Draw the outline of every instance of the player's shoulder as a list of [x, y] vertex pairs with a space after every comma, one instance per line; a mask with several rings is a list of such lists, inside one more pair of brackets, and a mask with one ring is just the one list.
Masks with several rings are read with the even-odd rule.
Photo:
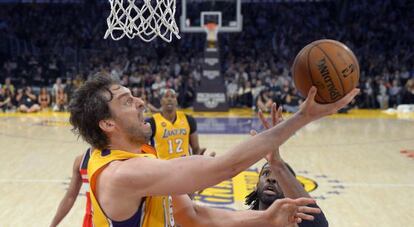
[[183, 113], [184, 115], [187, 119], [187, 120], [192, 121], [194, 121], [195, 120], [193, 116], [189, 114], [185, 113]]
[[74, 161], [74, 168], [78, 169], [82, 166], [81, 165], [83, 158], [84, 154], [81, 154], [77, 156], [76, 157]]

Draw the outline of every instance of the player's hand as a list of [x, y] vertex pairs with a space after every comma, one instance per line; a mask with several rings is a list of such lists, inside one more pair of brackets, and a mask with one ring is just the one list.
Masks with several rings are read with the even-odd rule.
[[[198, 154], [201, 155], [205, 155], [206, 154], [207, 148], [201, 148], [200, 147], [199, 152]], [[208, 156], [213, 157], [214, 157], [216, 156], [216, 152], [210, 152], [208, 155]]]
[[216, 152], [210, 152], [208, 155], [211, 157], [215, 157], [216, 156]]
[[274, 202], [265, 212], [266, 219], [269, 220], [270, 226], [293, 226], [297, 223], [301, 223], [303, 219], [304, 220], [313, 221], [314, 217], [310, 214], [318, 214], [322, 211], [319, 208], [309, 207], [306, 206], [310, 204], [315, 204], [315, 200], [310, 198], [304, 198], [292, 199], [286, 198], [284, 199], [279, 199]]
[[200, 148], [198, 154], [200, 155], [204, 155], [207, 149], [205, 148]]
[[[275, 126], [284, 120], [282, 114], [282, 107], [276, 108], [276, 103], [273, 103], [271, 109], [271, 121], [272, 121], [271, 125], [265, 117], [262, 111], [259, 110], [258, 115], [259, 118], [263, 126], [266, 130], [270, 128]], [[275, 149], [277, 150], [271, 152], [265, 157], [267, 161], [268, 161], [270, 165], [277, 162], [281, 162], [283, 163], [281, 158], [280, 156], [279, 149]], [[251, 130], [250, 133], [253, 136], [257, 134], [256, 130]]]
[[316, 120], [325, 116], [333, 114], [344, 107], [353, 100], [356, 95], [360, 92], [360, 89], [355, 88], [350, 92], [342, 98], [334, 103], [326, 104], [320, 104], [315, 101], [315, 97], [317, 93], [317, 87], [312, 86], [308, 93], [307, 97], [300, 107], [299, 113], [301, 114], [311, 121]]

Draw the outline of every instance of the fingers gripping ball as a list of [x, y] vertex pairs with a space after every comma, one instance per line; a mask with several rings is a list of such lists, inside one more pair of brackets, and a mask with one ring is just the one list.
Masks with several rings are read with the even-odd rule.
[[316, 102], [324, 104], [327, 103], [332, 103], [342, 98], [354, 88], [358, 85], [360, 74], [360, 70], [358, 62], [352, 51], [346, 46], [343, 43], [333, 40], [324, 39], [313, 42], [304, 47], [295, 58], [292, 68], [293, 79], [296, 87], [298, 89], [302, 96], [306, 97], [312, 85], [316, 87], [318, 91], [315, 97]]

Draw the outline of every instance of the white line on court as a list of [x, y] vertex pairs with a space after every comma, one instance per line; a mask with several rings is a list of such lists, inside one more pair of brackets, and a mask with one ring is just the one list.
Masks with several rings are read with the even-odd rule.
[[399, 184], [381, 183], [347, 183], [343, 182], [339, 183], [328, 182], [325, 184], [343, 185], [341, 186], [350, 187], [372, 187], [389, 188], [393, 188], [410, 187], [414, 187], [414, 184]]
[[69, 180], [55, 179], [0, 179], [0, 183], [60, 183], [69, 182]]
[[[347, 187], [369, 187], [390, 188], [402, 188], [407, 187], [411, 188], [412, 186], [414, 189], [414, 184], [400, 184], [380, 183], [360, 183], [354, 182], [356, 183], [351, 183], [339, 182], [341, 183], [333, 182], [325, 182], [322, 184], [341, 185]], [[63, 180], [65, 179], [12, 179], [2, 178], [4, 179], [0, 179], [0, 183], [66, 183], [70, 181], [69, 179]]]

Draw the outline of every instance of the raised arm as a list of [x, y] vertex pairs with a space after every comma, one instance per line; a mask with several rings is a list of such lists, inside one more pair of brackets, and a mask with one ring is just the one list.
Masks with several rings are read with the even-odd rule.
[[304, 213], [316, 214], [321, 211], [317, 208], [313, 208], [305, 207], [305, 205], [314, 203], [315, 200], [303, 198], [296, 200], [286, 199], [277, 201], [265, 211], [254, 211], [250, 210], [242, 211], [231, 211], [213, 208], [197, 205], [191, 201], [187, 195], [173, 196], [174, 219], [180, 226], [185, 227], [254, 227], [259, 226], [263, 227], [268, 226], [276, 227], [281, 226], [285, 227], [292, 224], [300, 222], [303, 220], [313, 220], [313, 216]]
[[[277, 149], [267, 155], [266, 158], [269, 164], [270, 169], [275, 175], [276, 179], [284, 194], [288, 198], [296, 198], [303, 197], [312, 198], [306, 191], [290, 170], [280, 155], [279, 149]], [[261, 122], [264, 128], [267, 129], [278, 124], [283, 121], [282, 111], [282, 107], [276, 108], [276, 104], [273, 104], [271, 108], [271, 117], [272, 125], [267, 121], [261, 111], [259, 111], [258, 115]], [[255, 135], [257, 134], [254, 130], [251, 134]]]
[[[311, 198], [309, 194], [302, 185], [296, 178], [292, 172], [282, 158], [279, 153], [279, 149], [276, 149], [275, 151], [267, 155], [266, 158], [269, 164], [271, 171], [274, 175], [278, 184], [281, 188], [285, 197], [295, 199], [302, 197]], [[304, 220], [300, 225], [300, 227], [325, 227], [329, 226], [328, 222], [323, 212], [314, 215], [314, 220], [312, 221]], [[274, 103], [271, 110], [272, 125], [274, 126], [283, 121], [282, 112], [281, 106], [277, 111]], [[259, 117], [265, 129], [267, 129], [270, 127], [270, 123], [266, 120], [262, 112], [259, 112]], [[312, 204], [311, 207], [319, 207], [315, 204]], [[256, 132], [252, 132], [253, 136]]]
[[[191, 193], [208, 187], [230, 178], [252, 165], [262, 158], [271, 150], [275, 150], [297, 130], [308, 122], [304, 116], [297, 114], [276, 127], [248, 139], [235, 147], [223, 155], [213, 158], [199, 155], [169, 160], [162, 160], [139, 158], [130, 159], [122, 162], [113, 163], [108, 167], [115, 171], [114, 178], [120, 187], [131, 186], [138, 189], [136, 192], [142, 196], [157, 195], [173, 195]], [[140, 171], [131, 171], [131, 169], [140, 169]]]
[[[123, 187], [125, 186], [137, 188], [136, 192], [141, 196], [158, 195], [173, 195], [189, 193], [203, 189], [216, 184], [224, 180], [232, 177], [255, 163], [266, 155], [270, 151], [275, 150], [299, 129], [311, 121], [333, 113], [351, 101], [358, 91], [357, 88], [335, 104], [321, 105], [314, 102], [314, 97], [317, 89], [313, 88], [310, 92], [309, 97], [300, 110], [290, 118], [274, 127], [261, 133], [254, 137], [248, 139], [221, 156], [213, 158], [204, 156], [193, 156], [184, 158], [180, 158], [167, 161], [141, 158], [130, 159], [122, 162], [111, 163], [108, 170], [113, 173], [114, 180], [114, 184]], [[132, 169], [140, 169], [140, 171], [129, 171]]]
[[79, 169], [82, 157], [82, 155], [81, 155], [77, 157], [76, 158], [73, 165], [72, 176], [69, 187], [65, 195], [62, 199], [50, 226], [50, 227], [54, 227], [58, 225], [69, 212], [73, 206], [74, 202], [75, 202], [80, 190], [82, 183], [81, 175], [80, 174]]

